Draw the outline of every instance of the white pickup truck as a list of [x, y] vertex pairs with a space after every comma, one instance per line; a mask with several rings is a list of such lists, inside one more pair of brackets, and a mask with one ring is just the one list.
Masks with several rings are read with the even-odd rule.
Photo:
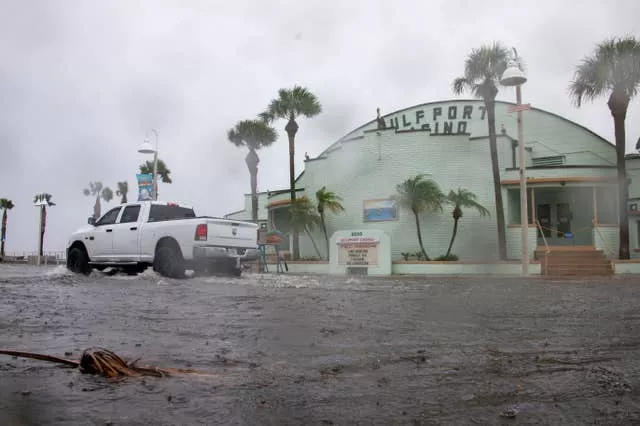
[[238, 277], [242, 271], [242, 262], [258, 259], [258, 225], [253, 223], [208, 217], [197, 217], [192, 208], [176, 204], [153, 201], [142, 201], [123, 204], [108, 211], [96, 221], [91, 216], [87, 225], [73, 233], [67, 244], [67, 268], [76, 273], [89, 274], [92, 269], [103, 270], [109, 267], [119, 268], [130, 274], [137, 274], [150, 266], [163, 277], [182, 278], [187, 268], [198, 274], [221, 271]]

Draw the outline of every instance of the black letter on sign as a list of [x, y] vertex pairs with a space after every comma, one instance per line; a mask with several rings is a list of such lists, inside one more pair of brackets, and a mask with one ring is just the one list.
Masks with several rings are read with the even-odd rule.
[[437, 117], [441, 115], [442, 115], [442, 108], [440, 107], [436, 107], [434, 108], [433, 109], [433, 121], [437, 121]]
[[426, 131], [431, 132], [431, 129], [430, 124], [426, 123], [428, 124], [423, 124], [421, 128], [422, 128], [422, 130]]
[[448, 119], [451, 120], [455, 120], [457, 116], [457, 106], [450, 106], [448, 109]]
[[453, 123], [450, 121], [445, 121], [444, 124], [444, 128], [443, 133], [446, 134], [452, 134], [453, 127]]
[[481, 106], [478, 108], [482, 111], [481, 116], [481, 120], [484, 120], [485, 118], [486, 112], [486, 108], [485, 106]]
[[473, 106], [466, 105], [468, 106], [464, 106], [463, 111], [463, 115], [462, 119], [465, 120], [471, 120], [471, 115], [473, 108]]
[[438, 135], [439, 133], [439, 122], [436, 122], [435, 125], [435, 129], [434, 134]]
[[405, 113], [404, 115], [403, 113], [402, 118], [403, 127], [407, 127], [411, 125], [411, 122], [409, 122], [406, 120]]
[[424, 118], [424, 111], [422, 110], [417, 110], [415, 114], [416, 116], [416, 125], [420, 124], [421, 119]]
[[465, 121], [459, 121], [458, 124], [457, 133], [460, 134], [466, 134], [467, 132], [467, 122]]

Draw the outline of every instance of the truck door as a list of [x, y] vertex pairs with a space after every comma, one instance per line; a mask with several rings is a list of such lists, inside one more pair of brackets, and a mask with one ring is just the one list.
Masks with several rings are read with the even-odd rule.
[[128, 205], [124, 208], [121, 216], [118, 222], [113, 227], [113, 255], [115, 260], [120, 261], [138, 261], [138, 238], [139, 234], [138, 229], [138, 219], [141, 207], [138, 203], [134, 205]]
[[106, 213], [95, 223], [95, 227], [89, 239], [87, 246], [92, 260], [95, 261], [105, 261], [111, 259], [113, 252], [113, 237], [114, 225], [122, 207], [117, 207], [110, 210]]

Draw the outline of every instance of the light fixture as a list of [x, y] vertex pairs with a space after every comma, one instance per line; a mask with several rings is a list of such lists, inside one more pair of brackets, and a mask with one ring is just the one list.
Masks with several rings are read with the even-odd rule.
[[143, 143], [140, 146], [138, 150], [139, 153], [148, 154], [152, 154], [156, 152], [155, 148], [151, 144], [149, 139], [145, 139]]
[[507, 68], [503, 74], [500, 83], [505, 86], [516, 86], [524, 84], [527, 80], [525, 75], [516, 62], [512, 60], [513, 61], [509, 61]]

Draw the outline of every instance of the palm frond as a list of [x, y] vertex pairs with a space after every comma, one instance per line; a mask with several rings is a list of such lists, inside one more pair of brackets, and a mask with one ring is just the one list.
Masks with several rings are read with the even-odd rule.
[[14, 203], [10, 200], [5, 198], [1, 198], [3, 199], [0, 199], [0, 209], [10, 210], [15, 207]]
[[237, 146], [246, 146], [250, 149], [258, 150], [258, 149], [272, 145], [277, 139], [277, 134], [276, 130], [264, 121], [257, 119], [252, 120], [243, 120], [238, 122], [233, 128], [228, 131], [228, 140]]
[[421, 213], [427, 211], [442, 211], [445, 201], [445, 197], [437, 183], [430, 179], [426, 179], [424, 174], [420, 174], [406, 180], [402, 183], [396, 186], [396, 193], [391, 197], [397, 202], [399, 206], [417, 213]]
[[569, 84], [568, 93], [575, 105], [579, 107], [586, 101], [592, 101], [609, 93], [619, 93], [630, 99], [637, 95], [640, 88], [640, 42], [633, 37], [608, 39], [597, 45], [593, 53], [583, 59], [576, 67], [573, 80]]
[[322, 112], [322, 108], [317, 96], [303, 86], [295, 86], [291, 89], [280, 89], [278, 92], [278, 97], [270, 102], [265, 112], [260, 115], [261, 118], [266, 119], [270, 122], [277, 118], [289, 120], [294, 120], [301, 115], [309, 118], [317, 115]]

